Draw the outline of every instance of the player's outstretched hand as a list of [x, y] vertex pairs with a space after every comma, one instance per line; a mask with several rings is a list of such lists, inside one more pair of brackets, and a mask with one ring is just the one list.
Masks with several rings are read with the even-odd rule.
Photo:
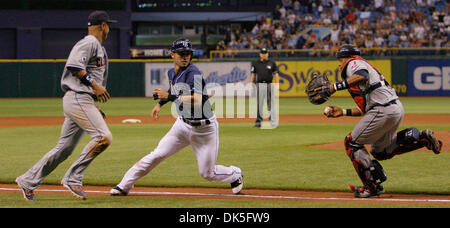
[[341, 108], [334, 106], [330, 106], [326, 107], [324, 111], [324, 115], [329, 118], [335, 118], [343, 116], [343, 110]]
[[152, 116], [154, 120], [158, 120], [159, 118], [159, 112], [161, 111], [161, 107], [159, 103], [157, 104], [156, 104], [152, 111]]
[[151, 93], [156, 94], [157, 94], [157, 98], [160, 99], [165, 100], [166, 98], [167, 100], [169, 95], [168, 91], [158, 88], [157, 88]]
[[94, 94], [95, 94], [98, 100], [99, 101], [104, 103], [105, 102], [111, 98], [110, 95], [104, 87], [95, 82], [93, 82], [91, 86], [92, 86]]

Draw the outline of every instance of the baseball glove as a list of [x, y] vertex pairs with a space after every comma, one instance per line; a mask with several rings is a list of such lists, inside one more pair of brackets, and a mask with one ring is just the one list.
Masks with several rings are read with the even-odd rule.
[[318, 105], [319, 105], [327, 101], [331, 95], [331, 93], [329, 87], [330, 83], [326, 77], [323, 77], [318, 74], [314, 74], [312, 77], [311, 81], [307, 84], [306, 89], [305, 91], [308, 96], [309, 101], [313, 104]]

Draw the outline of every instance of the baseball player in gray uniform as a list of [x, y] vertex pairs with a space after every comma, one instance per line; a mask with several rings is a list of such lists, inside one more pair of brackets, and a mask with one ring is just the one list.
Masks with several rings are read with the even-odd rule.
[[212, 110], [205, 88], [206, 84], [199, 70], [191, 61], [193, 50], [190, 41], [183, 38], [181, 38], [173, 42], [171, 49], [171, 55], [174, 61], [174, 67], [168, 71], [168, 76], [170, 83], [170, 87], [169, 91], [158, 88], [154, 90], [154, 99], [160, 99], [151, 112], [154, 119], [158, 119], [161, 107], [170, 101], [174, 102], [177, 106], [177, 110], [179, 116], [170, 130], [161, 140], [155, 150], [145, 156], [127, 171], [119, 184], [110, 191], [111, 196], [126, 196], [134, 186], [135, 182], [146, 175], [165, 159], [180, 151], [191, 144], [197, 159], [198, 167], [201, 176], [206, 180], [230, 183], [233, 194], [239, 194], [243, 188], [242, 175], [241, 169], [235, 166], [230, 166], [216, 165], [219, 145], [219, 124]]
[[66, 173], [61, 182], [70, 192], [80, 199], [86, 199], [87, 195], [82, 188], [82, 179], [85, 171], [92, 161], [112, 143], [112, 135], [104, 119], [104, 115], [96, 105], [96, 101], [105, 102], [111, 97], [106, 89], [106, 85], [108, 73], [108, 59], [106, 51], [102, 44], [107, 38], [109, 31], [109, 24], [117, 21], [111, 20], [105, 11], [93, 11], [88, 18], [88, 35], [76, 43], [72, 49], [66, 63], [61, 80], [61, 88], [65, 94], [63, 98], [63, 109], [65, 117], [58, 144], [30, 169], [24, 174], [16, 178], [16, 182], [22, 190], [25, 199], [32, 201], [37, 200], [33, 192], [53, 170], [71, 154], [85, 133], [89, 134], [92, 139], [84, 148], [81, 154]]
[[[343, 45], [336, 53], [340, 63], [342, 81], [328, 86], [331, 94], [339, 90], [347, 89], [357, 104], [357, 108], [349, 109], [344, 109], [334, 106], [330, 106], [332, 111], [324, 113], [327, 117], [354, 116], [363, 116], [350, 134], [345, 139], [346, 152], [352, 162], [354, 167], [364, 186], [358, 187], [350, 186], [357, 198], [366, 198], [384, 193], [384, 187], [380, 184], [388, 179], [381, 165], [377, 160], [385, 160], [401, 154], [425, 147], [439, 155], [443, 143], [435, 137], [432, 130], [428, 129], [421, 131], [414, 127], [396, 132], [404, 116], [404, 109], [394, 89], [390, 87], [381, 73], [360, 56], [360, 52], [358, 48], [352, 45]], [[370, 144], [371, 154], [376, 160], [372, 160], [369, 153], [365, 148], [364, 144]]]

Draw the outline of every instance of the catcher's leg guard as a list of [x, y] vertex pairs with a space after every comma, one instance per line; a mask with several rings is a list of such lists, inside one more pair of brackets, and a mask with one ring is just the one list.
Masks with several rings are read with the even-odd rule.
[[387, 177], [385, 172], [383, 168], [380, 163], [376, 160], [372, 160], [369, 169], [370, 172], [372, 177], [372, 181], [377, 185], [378, 185], [387, 180]]
[[[355, 144], [352, 140], [351, 133], [345, 138], [345, 145], [347, 154], [352, 162], [355, 169], [362, 182], [367, 189], [371, 192], [377, 192], [377, 188], [381, 187], [381, 183], [387, 180], [386, 175], [381, 165], [378, 161], [370, 159], [370, 156], [364, 146], [364, 145]], [[360, 158], [366, 156], [363, 162]]]
[[[387, 178], [387, 177], [383, 169], [383, 168], [379, 162], [375, 160], [371, 160], [371, 163], [369, 169], [371, 176], [370, 180], [368, 180], [369, 184], [365, 184], [365, 186], [356, 187], [352, 185], [350, 185], [351, 190], [354, 192], [355, 197], [360, 198], [367, 198], [372, 196], [376, 196], [380, 195], [384, 193], [384, 187], [380, 184], [388, 179]], [[366, 186], [375, 186], [375, 188], [370, 188]]]
[[434, 135], [431, 130], [427, 129], [428, 130], [421, 131], [414, 127], [408, 128], [398, 132], [396, 142], [398, 145], [390, 154], [388, 151], [378, 152], [372, 151], [372, 155], [378, 160], [384, 160], [389, 159], [397, 155], [403, 154], [409, 152], [425, 147], [431, 150], [435, 153], [438, 154], [440, 150], [442, 144]]
[[390, 154], [384, 153], [380, 153], [377, 155], [374, 154], [374, 157], [380, 160], [388, 159], [394, 157], [392, 156], [398, 155], [416, 150], [426, 146], [431, 143], [428, 136], [425, 131], [422, 132], [413, 126], [412, 128], [408, 128], [398, 132], [396, 142], [399, 146], [393, 150]]

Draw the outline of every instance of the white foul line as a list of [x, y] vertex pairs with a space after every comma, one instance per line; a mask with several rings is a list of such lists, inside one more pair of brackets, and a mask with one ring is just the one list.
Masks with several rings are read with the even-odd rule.
[[[357, 201], [372, 200], [388, 202], [402, 202], [425, 203], [429, 202], [438, 203], [450, 203], [450, 200], [440, 199], [399, 199], [391, 198], [387, 199], [385, 198], [368, 198], [364, 199], [360, 198], [347, 198], [325, 197], [312, 197], [290, 196], [280, 196], [258, 195], [243, 195], [221, 194], [199, 193], [166, 192], [136, 192], [132, 191], [130, 196], [139, 195], [149, 195], [186, 196], [204, 196], [219, 197], [242, 198], [269, 199], [279, 199], [302, 200], [312, 200], [335, 201]], [[35, 192], [69, 192], [68, 190], [46, 189], [40, 189]], [[99, 191], [87, 190], [84, 192], [88, 193], [109, 194], [109, 191]], [[0, 188], [0, 191], [20, 191], [20, 189], [14, 188]]]

